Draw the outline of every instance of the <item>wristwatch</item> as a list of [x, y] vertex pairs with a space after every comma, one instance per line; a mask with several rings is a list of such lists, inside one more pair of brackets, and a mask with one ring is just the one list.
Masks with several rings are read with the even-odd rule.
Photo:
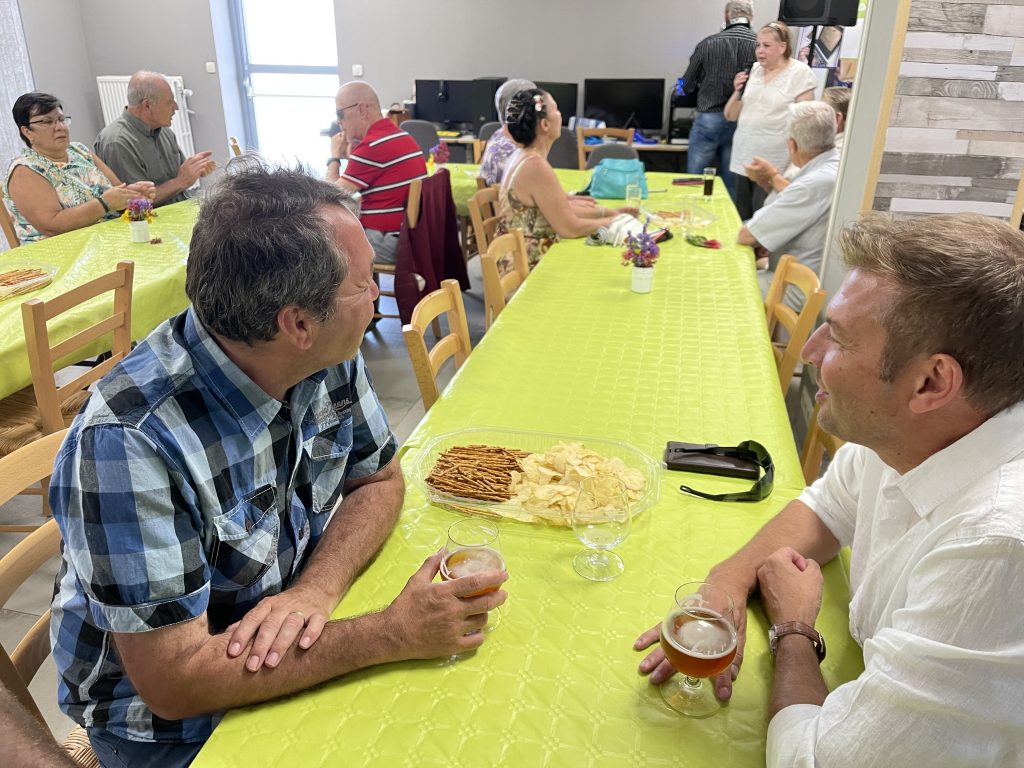
[[328, 157], [326, 165], [329, 167], [331, 164], [336, 162], [340, 164], [341, 162], [341, 158], [337, 157]]
[[776, 656], [779, 640], [786, 635], [795, 634], [801, 634], [808, 638], [814, 646], [819, 664], [826, 658], [826, 648], [825, 641], [822, 635], [812, 627], [801, 622], [792, 621], [778, 624], [771, 626], [768, 633], [769, 647], [772, 658]]

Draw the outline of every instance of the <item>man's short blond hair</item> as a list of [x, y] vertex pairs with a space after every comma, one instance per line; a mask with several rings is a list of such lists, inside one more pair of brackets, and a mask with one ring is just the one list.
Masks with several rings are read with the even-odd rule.
[[990, 416], [1024, 399], [1024, 233], [999, 220], [976, 214], [954, 214], [902, 219], [870, 212], [841, 232], [839, 241], [847, 266], [878, 276], [893, 288], [895, 298], [879, 318], [887, 336], [879, 378], [890, 382], [915, 355], [949, 354], [962, 366], [965, 397], [980, 413]]

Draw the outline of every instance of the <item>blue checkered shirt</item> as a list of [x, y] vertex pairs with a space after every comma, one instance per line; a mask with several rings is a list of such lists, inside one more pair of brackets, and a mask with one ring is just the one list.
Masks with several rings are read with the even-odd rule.
[[123, 738], [145, 741], [205, 741], [220, 718], [218, 714], [172, 722], [154, 715], [138, 695], [127, 676], [109, 633], [142, 633], [206, 615], [210, 631], [219, 633], [267, 596], [283, 591], [297, 578], [328, 523], [345, 481], [371, 476], [391, 462], [397, 447], [361, 357], [315, 374], [292, 387], [285, 404], [269, 396], [229, 360], [190, 309], [159, 327], [101, 381], [61, 447], [50, 483], [50, 501], [64, 541], [62, 561], [52, 605], [51, 638], [60, 679], [58, 695], [62, 709], [79, 724], [104, 728]]

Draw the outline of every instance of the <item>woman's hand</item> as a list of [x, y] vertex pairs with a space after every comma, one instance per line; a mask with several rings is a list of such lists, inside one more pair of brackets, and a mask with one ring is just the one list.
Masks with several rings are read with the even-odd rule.
[[139, 194], [124, 184], [107, 189], [101, 196], [109, 208], [113, 211], [121, 211], [126, 208], [130, 200], [138, 198]]
[[749, 78], [749, 73], [745, 71], [742, 71], [737, 73], [734, 77], [733, 86], [734, 84], [734, 91], [739, 92], [742, 88]]
[[633, 216], [638, 216], [640, 212], [639, 207], [631, 206], [623, 206], [615, 209], [613, 211], [614, 214], [627, 214]]
[[145, 198], [150, 200], [154, 200], [156, 196], [156, 185], [150, 181], [139, 181], [134, 183], [126, 185], [126, 188], [134, 192], [136, 198]]

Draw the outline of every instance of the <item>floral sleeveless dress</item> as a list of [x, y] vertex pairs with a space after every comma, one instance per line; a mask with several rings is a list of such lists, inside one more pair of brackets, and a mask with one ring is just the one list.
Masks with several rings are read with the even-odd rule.
[[[10, 197], [9, 186], [11, 175], [18, 166], [25, 166], [42, 176], [53, 186], [62, 208], [70, 208], [90, 201], [111, 187], [110, 181], [96, 165], [86, 146], [80, 143], [70, 143], [68, 150], [68, 162], [60, 163], [47, 158], [31, 148], [25, 148], [20, 155], [14, 159], [6, 175], [3, 187], [4, 202], [11, 214], [19, 240], [23, 243], [41, 240], [45, 236], [28, 222]], [[106, 218], [118, 217], [119, 212], [111, 212]]]
[[[514, 189], [515, 180], [522, 166], [534, 155], [530, 155], [520, 161], [507, 173], [502, 185], [499, 197], [499, 209], [500, 217], [497, 228], [497, 234], [504, 234], [513, 229], [520, 229], [524, 235], [530, 269], [534, 268], [549, 247], [560, 240], [557, 234], [537, 207], [527, 205], [516, 196]], [[499, 270], [504, 274], [512, 265], [499, 263]]]

